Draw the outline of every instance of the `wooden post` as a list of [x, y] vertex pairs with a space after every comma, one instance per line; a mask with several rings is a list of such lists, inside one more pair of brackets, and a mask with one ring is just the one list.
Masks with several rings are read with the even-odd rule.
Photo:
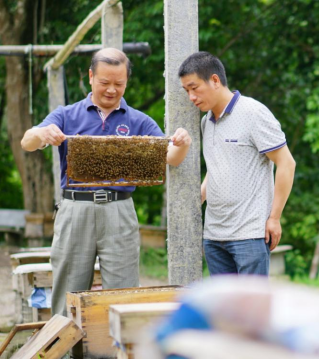
[[[65, 95], [63, 77], [63, 66], [60, 66], [57, 70], [53, 70], [50, 66], [47, 69], [48, 89], [49, 93], [49, 111], [51, 112], [57, 108], [60, 105], [65, 106]], [[52, 146], [53, 156], [53, 163], [54, 185], [54, 195], [55, 203], [59, 203], [61, 196], [61, 184], [60, 186], [61, 178], [60, 161], [58, 149], [56, 146]]]
[[202, 230], [200, 184], [200, 118], [198, 109], [189, 101], [186, 93], [182, 88], [178, 74], [178, 70], [182, 62], [191, 54], [198, 51], [198, 0], [164, 0], [165, 32], [165, 86], [166, 90], [165, 99], [165, 118], [167, 135], [172, 135], [177, 128], [181, 127], [187, 129], [192, 138], [193, 142], [187, 157], [182, 164], [177, 167], [169, 167], [167, 179], [168, 237], [168, 254], [169, 284], [185, 285], [202, 278]]
[[111, 0], [105, 4], [102, 14], [101, 30], [102, 36], [102, 48], [109, 47], [118, 48], [116, 49], [122, 50], [123, 46], [123, 14], [122, 3], [117, 0]]

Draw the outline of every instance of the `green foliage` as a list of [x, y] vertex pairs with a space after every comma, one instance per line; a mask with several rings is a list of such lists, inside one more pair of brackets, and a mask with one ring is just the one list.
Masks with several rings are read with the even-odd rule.
[[292, 281], [295, 283], [302, 284], [310, 286], [319, 288], [319, 277], [318, 277], [314, 279], [310, 279], [308, 276], [304, 275], [305, 276], [298, 276], [294, 277]]
[[286, 273], [291, 277], [289, 278], [294, 279], [295, 277], [299, 277], [301, 278], [306, 276], [306, 271], [307, 273], [308, 268], [303, 256], [301, 254], [299, 250], [292, 250], [294, 251], [287, 252], [285, 256], [286, 268]]
[[23, 199], [21, 179], [13, 158], [6, 132], [3, 125], [1, 130], [0, 128], [0, 180], [0, 208], [13, 209], [23, 209]]
[[168, 265], [167, 250], [160, 248], [149, 248], [141, 247], [140, 254], [140, 273], [145, 276], [162, 279], [167, 279], [168, 275]]
[[[293, 244], [296, 251], [289, 255], [288, 270], [294, 277], [294, 268], [301, 269], [297, 273], [306, 273], [311, 261], [318, 232], [319, 213], [318, 208], [319, 187], [318, 176], [319, 131], [318, 124], [318, 75], [319, 33], [318, 24], [319, 2], [312, 0], [263, 0], [223, 1], [199, 0], [199, 48], [219, 56], [225, 64], [230, 88], [239, 89], [242, 94], [253, 97], [268, 106], [279, 120], [286, 135], [288, 144], [297, 164], [294, 186], [284, 212], [282, 221], [283, 233], [282, 243]], [[164, 62], [163, 1], [127, 0], [123, 2], [124, 16], [124, 42], [144, 41], [149, 43], [153, 53], [146, 58], [136, 55], [130, 55], [133, 65], [133, 74], [126, 91], [126, 99], [128, 104], [149, 114], [164, 130]], [[38, 37], [38, 42], [44, 44], [63, 44], [82, 21], [102, 1], [98, 0], [58, 0], [54, 2], [46, 2], [45, 25]], [[1, 188], [0, 207], [22, 208], [22, 198], [19, 181], [2, 124], [0, 138], [0, 184]], [[164, 186], [138, 188], [133, 196], [140, 223], [160, 225]], [[88, 71], [90, 56], [71, 55], [65, 64], [65, 69], [70, 103], [80, 100], [89, 92]], [[45, 75], [42, 73], [42, 80], [34, 91], [34, 124], [39, 123], [48, 113], [48, 98]], [[5, 59], [0, 56], [0, 121], [4, 122]], [[82, 43], [101, 43], [100, 21], [86, 35]], [[42, 66], [49, 59], [35, 59], [34, 75], [41, 73]], [[6, 1], [13, 13], [18, 1]], [[207, 171], [202, 157], [202, 179]]]
[[305, 133], [302, 139], [310, 143], [312, 152], [315, 153], [319, 152], [319, 88], [315, 88], [310, 95], [307, 100], [307, 105], [308, 113], [306, 118], [305, 129]]

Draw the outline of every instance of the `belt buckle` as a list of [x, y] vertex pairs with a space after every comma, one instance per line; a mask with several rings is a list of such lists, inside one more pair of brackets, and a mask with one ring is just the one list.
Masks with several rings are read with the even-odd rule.
[[111, 202], [112, 200], [112, 192], [109, 191], [107, 192], [103, 190], [99, 190], [95, 192], [94, 193], [94, 203], [100, 203]]

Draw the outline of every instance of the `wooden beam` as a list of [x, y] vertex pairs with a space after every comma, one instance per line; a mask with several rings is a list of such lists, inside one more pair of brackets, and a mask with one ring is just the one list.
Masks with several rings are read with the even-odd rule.
[[[61, 67], [56, 70], [50, 66], [47, 70], [47, 74], [49, 95], [49, 111], [51, 112], [56, 109], [59, 105], [64, 106], [65, 104], [65, 94], [63, 76], [63, 67]], [[54, 195], [55, 203], [59, 203], [61, 198], [61, 180], [60, 159], [58, 149], [56, 146], [52, 146], [53, 160], [54, 189]]]
[[[28, 51], [32, 51], [33, 56], [43, 57], [48, 56], [53, 56], [63, 48], [63, 45], [32, 45], [32, 48], [28, 45], [4, 45], [0, 47], [0, 55], [11, 56], [26, 56], [28, 53]], [[146, 42], [132, 42], [128, 43], [123, 43], [123, 51], [128, 54], [137, 54], [147, 56], [151, 54], [151, 50], [150, 45]], [[84, 55], [92, 53], [99, 50], [103, 48], [102, 44], [84, 44], [82, 45], [78, 45], [73, 49], [72, 54]]]
[[53, 70], [57, 70], [66, 60], [73, 50], [81, 41], [85, 35], [95, 24], [101, 18], [103, 10], [106, 4], [110, 2], [114, 3], [114, 0], [104, 0], [98, 7], [91, 12], [89, 14], [77, 28], [73, 34], [69, 38], [62, 48], [54, 57], [45, 64], [44, 69], [51, 67]]
[[17, 332], [28, 330], [33, 330], [38, 329], [38, 330], [42, 328], [46, 323], [47, 322], [39, 322], [37, 323], [33, 323], [17, 324], [12, 328], [10, 332], [4, 340], [0, 346], [0, 356], [1, 356]]
[[199, 111], [189, 100], [186, 93], [182, 88], [178, 74], [178, 70], [182, 62], [191, 54], [198, 51], [198, 0], [164, 0], [165, 34], [165, 119], [167, 135], [172, 135], [178, 127], [187, 129], [192, 138], [192, 144], [189, 152], [183, 163], [177, 167], [169, 167], [167, 178], [167, 202], [168, 224], [168, 256], [169, 284], [185, 285], [202, 278], [202, 221], [201, 217], [200, 174], [200, 116]]
[[109, 47], [113, 47], [122, 50], [123, 48], [123, 12], [122, 5], [121, 1], [117, 0], [111, 0], [104, 5], [102, 16], [101, 30], [102, 38], [102, 48]]

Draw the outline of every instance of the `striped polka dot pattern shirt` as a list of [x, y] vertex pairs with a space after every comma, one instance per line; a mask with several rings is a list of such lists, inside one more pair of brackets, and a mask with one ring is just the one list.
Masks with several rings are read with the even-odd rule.
[[265, 154], [280, 148], [286, 145], [286, 139], [279, 122], [266, 106], [251, 98], [243, 96], [237, 91], [217, 121], [211, 111], [202, 119], [203, 146], [204, 156], [206, 162], [208, 179], [207, 186], [207, 205], [203, 238], [221, 241], [230, 241], [265, 237], [265, 225], [270, 213], [274, 192], [273, 163]]

